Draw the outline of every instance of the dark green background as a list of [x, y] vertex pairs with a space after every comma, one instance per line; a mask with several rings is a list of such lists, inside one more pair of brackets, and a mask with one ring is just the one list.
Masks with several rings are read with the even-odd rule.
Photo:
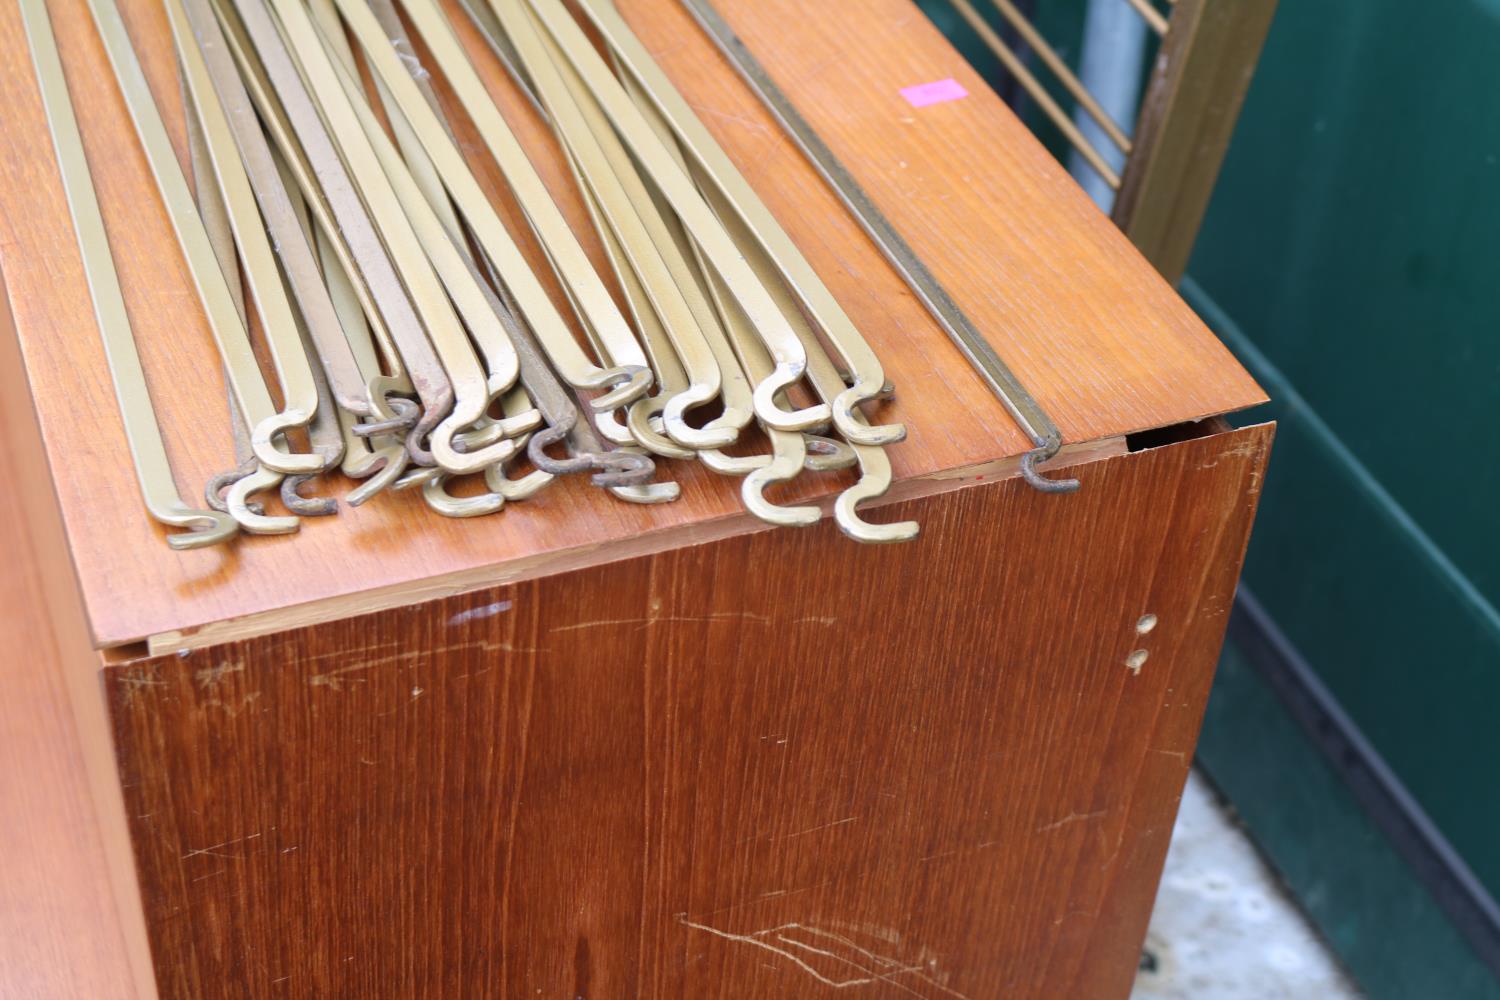
[[[1276, 400], [1246, 419], [1276, 418], [1281, 425], [1244, 576], [1261, 602], [1493, 896], [1500, 893], [1500, 501], [1500, 0], [1282, 0], [1182, 290]], [[1245, 818], [1258, 841], [1371, 996], [1443, 1000], [1500, 996], [1500, 986], [1486, 973], [1261, 682], [1229, 651], [1203, 733], [1200, 759]], [[1060, 50], [1076, 56], [1082, 0], [1039, 0], [1037, 19]], [[942, 0], [922, 3], [968, 54], [976, 45]]]

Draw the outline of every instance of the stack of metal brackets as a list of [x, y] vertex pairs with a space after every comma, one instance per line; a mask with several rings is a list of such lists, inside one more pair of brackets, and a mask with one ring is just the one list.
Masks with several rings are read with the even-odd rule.
[[[37, 73], [146, 508], [158, 522], [191, 530], [165, 536], [176, 549], [299, 529], [301, 518], [337, 512], [336, 500], [302, 494], [312, 480], [335, 473], [362, 481], [344, 499], [355, 507], [385, 489], [419, 489], [429, 507], [451, 518], [490, 514], [576, 472], [629, 503], [659, 503], [679, 496], [677, 483], [659, 478], [659, 459], [694, 460], [740, 482], [745, 509], [773, 525], [808, 525], [820, 519], [817, 507], [772, 503], [765, 490], [804, 473], [856, 468], [859, 478], [836, 499], [833, 518], [847, 536], [868, 543], [913, 539], [916, 523], [867, 523], [857, 506], [888, 491], [893, 471], [884, 449], [904, 439], [903, 425], [871, 419], [895, 391], [875, 351], [608, 0], [579, 0], [577, 17], [559, 0], [463, 0], [493, 54], [555, 132], [609, 265], [599, 274], [434, 0], [340, 0], [165, 0], [189, 122], [193, 184], [181, 168], [114, 0], [88, 3], [220, 353], [238, 445], [234, 468], [209, 481], [202, 510], [181, 500], [145, 383], [44, 0], [20, 0]], [[1069, 489], [1034, 470], [1061, 445], [1055, 428], [705, 3], [692, 8], [1037, 443], [1022, 471], [1039, 489]], [[536, 246], [519, 245], [479, 182], [430, 83], [443, 77], [520, 208]], [[484, 489], [449, 492], [456, 477], [483, 476]], [[547, 292], [551, 280], [565, 292], [566, 315]], [[406, 26], [411, 24], [431, 62], [420, 62]], [[278, 492], [284, 513], [268, 513], [264, 500]], [[272, 361], [267, 372], [256, 360], [258, 340]]]

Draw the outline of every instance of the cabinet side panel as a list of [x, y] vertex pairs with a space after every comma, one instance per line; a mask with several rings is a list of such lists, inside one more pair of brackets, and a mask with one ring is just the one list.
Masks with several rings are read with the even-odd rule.
[[0, 512], [0, 649], [0, 844], [0, 994], [34, 1000], [149, 1000], [156, 996], [103, 699], [100, 656], [93, 649], [18, 346], [8, 302], [0, 274]]
[[1125, 997], [1191, 755], [1271, 435], [1259, 426], [1080, 466], [1084, 489], [1071, 497], [1041, 496], [1017, 480], [988, 483], [882, 510], [923, 521], [918, 543], [878, 549], [850, 544], [829, 526], [750, 535], [299, 631], [111, 668], [108, 688], [163, 995], [174, 998], [267, 997], [848, 997]]

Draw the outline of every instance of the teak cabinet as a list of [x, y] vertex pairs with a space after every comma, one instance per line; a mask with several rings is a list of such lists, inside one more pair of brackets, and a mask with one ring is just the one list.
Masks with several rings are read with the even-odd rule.
[[[818, 5], [742, 0], [720, 4], [731, 23], [1061, 426], [1069, 446], [1054, 464], [1083, 480], [1077, 494], [1041, 495], [1015, 476], [1028, 441], [676, 2], [630, 0], [622, 9], [878, 350], [898, 388], [882, 415], [908, 424], [909, 440], [890, 449], [898, 485], [871, 518], [920, 520], [918, 541], [881, 549], [852, 544], [826, 520], [808, 530], [769, 530], [740, 510], [734, 482], [673, 464], [684, 495], [673, 505], [632, 508], [580, 483], [564, 483], [487, 519], [445, 522], [410, 495], [388, 495], [282, 538], [247, 538], [222, 550], [172, 553], [140, 509], [29, 64], [13, 58], [0, 73], [11, 152], [0, 167], [0, 260], [7, 296], [4, 484], [23, 519], [4, 525], [16, 572], [3, 626], [22, 698], [5, 703], [7, 752], [24, 765], [7, 777], [0, 804], [18, 837], [8, 863], [40, 899], [0, 945], [0, 967], [59, 995], [147, 997], [951, 997], [1122, 998], [1128, 993], [1254, 511], [1272, 429], [1230, 430], [1219, 416], [1262, 401], [1254, 382], [905, 0]], [[50, 3], [151, 387], [184, 490], [220, 469], [230, 451], [217, 363], [82, 0]], [[469, 33], [463, 38], [580, 234], [589, 233], [552, 139]], [[155, 4], [124, 11], [178, 140], [182, 123], [166, 26]], [[952, 77], [968, 96], [917, 109], [900, 89]], [[852, 478], [804, 476], [785, 493], [828, 503]], [[475, 154], [484, 181], [510, 222], [519, 221], [494, 169]], [[0, 10], [0, 42], [24, 52], [16, 10]]]

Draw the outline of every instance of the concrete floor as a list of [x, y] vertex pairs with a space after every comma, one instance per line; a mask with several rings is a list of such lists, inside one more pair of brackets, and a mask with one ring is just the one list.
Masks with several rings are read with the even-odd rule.
[[1205, 780], [1195, 771], [1188, 783], [1174, 833], [1132, 1000], [1356, 1000], [1360, 996], [1238, 827], [1233, 822]]

